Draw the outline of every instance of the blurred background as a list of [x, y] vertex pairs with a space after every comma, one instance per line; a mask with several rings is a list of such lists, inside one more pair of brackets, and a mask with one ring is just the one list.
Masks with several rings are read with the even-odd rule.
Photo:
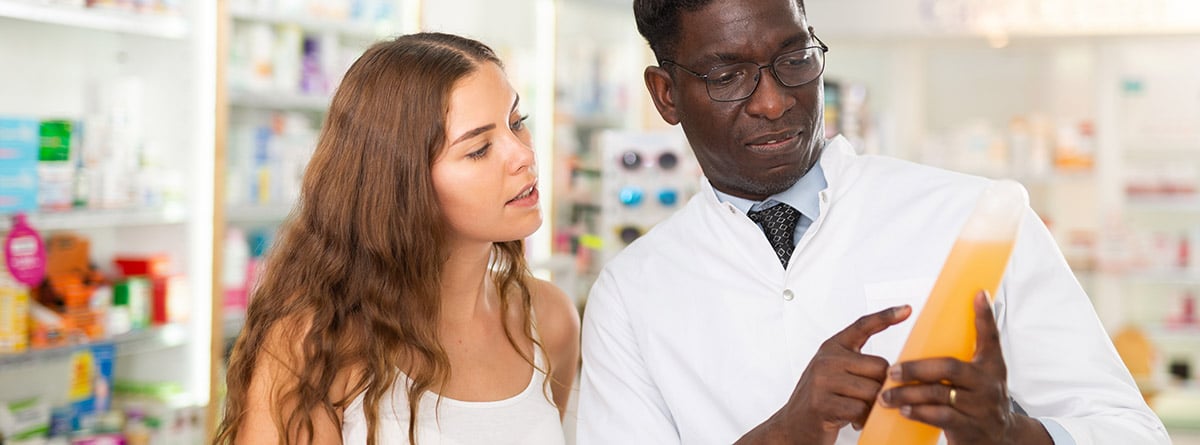
[[[641, 72], [653, 59], [634, 26], [628, 0], [0, 0], [0, 201], [7, 273], [0, 273], [0, 433], [11, 443], [67, 443], [121, 437], [128, 443], [201, 444], [213, 429], [223, 393], [223, 369], [232, 340], [237, 337], [261, 257], [290, 210], [332, 93], [348, 65], [373, 41], [406, 32], [436, 30], [474, 36], [497, 49], [532, 121], [547, 222], [527, 243], [529, 260], [539, 275], [551, 279], [585, 308], [587, 292], [605, 260], [684, 203], [698, 188], [699, 169], [679, 129], [663, 125], [644, 91]], [[1200, 443], [1200, 325], [1195, 306], [1200, 284], [1200, 5], [1195, 0], [808, 0], [808, 17], [830, 49], [825, 73], [827, 133], [845, 135], [864, 153], [898, 157], [989, 177], [1017, 179], [1028, 188], [1033, 206], [1049, 226], [1145, 396], [1179, 444]]]

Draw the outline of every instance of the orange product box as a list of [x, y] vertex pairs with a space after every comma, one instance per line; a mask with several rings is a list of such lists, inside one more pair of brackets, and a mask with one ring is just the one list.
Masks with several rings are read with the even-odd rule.
[[45, 242], [47, 256], [46, 275], [51, 276], [70, 274], [85, 275], [90, 271], [89, 262], [90, 247], [88, 239], [76, 234], [64, 233], [55, 233], [48, 237]]

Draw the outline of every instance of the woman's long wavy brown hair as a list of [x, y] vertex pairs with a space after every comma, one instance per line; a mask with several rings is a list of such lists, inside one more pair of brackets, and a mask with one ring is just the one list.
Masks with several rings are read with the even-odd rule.
[[[501, 64], [494, 52], [481, 42], [442, 33], [418, 33], [374, 44], [350, 67], [333, 98], [318, 143], [304, 177], [300, 200], [280, 232], [252, 298], [244, 329], [235, 346], [226, 377], [228, 392], [224, 414], [214, 442], [222, 445], [234, 442], [246, 417], [248, 391], [257, 362], [274, 356], [274, 351], [262, 352], [269, 338], [303, 338], [298, 348], [300, 356], [281, 359], [295, 380], [273, 385], [273, 417], [282, 443], [311, 442], [314, 436], [313, 413], [323, 413], [332, 419], [361, 393], [371, 444], [376, 444], [381, 400], [400, 375], [401, 366], [413, 383], [407, 388], [409, 408], [409, 441], [415, 444], [418, 402], [424, 392], [437, 389], [449, 379], [451, 365], [437, 335], [442, 268], [448, 257], [444, 215], [437, 202], [430, 169], [445, 143], [446, 118], [453, 85], [486, 63]], [[522, 241], [495, 242], [490, 266], [504, 315], [519, 304], [524, 335], [532, 342], [532, 313]], [[332, 400], [329, 392], [337, 376], [356, 370], [345, 398]], [[507, 315], [502, 317], [509, 342], [533, 365], [509, 332]]]

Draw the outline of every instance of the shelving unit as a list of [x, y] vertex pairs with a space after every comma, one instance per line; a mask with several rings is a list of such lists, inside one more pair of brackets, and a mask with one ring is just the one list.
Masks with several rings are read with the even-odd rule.
[[[380, 39], [406, 31], [416, 0], [392, 0], [379, 3], [381, 8], [394, 14], [387, 17], [338, 17], [332, 5], [299, 3], [285, 10], [248, 0], [231, 2], [222, 23], [227, 25], [230, 37], [227, 47], [230, 62], [222, 68], [227, 100], [221, 105], [229, 124], [223, 137], [227, 142], [224, 159], [228, 181], [222, 202], [226, 205], [227, 223], [260, 225], [279, 224], [291, 206], [307, 154], [296, 152], [314, 147], [321, 121], [329, 105], [330, 95], [349, 63], [370, 44]], [[272, 164], [279, 157], [293, 157], [283, 171]], [[271, 192], [248, 190], [270, 184]], [[287, 143], [279, 150], [260, 145]], [[329, 9], [323, 16], [312, 13], [320, 8]], [[269, 169], [269, 180], [262, 180], [263, 169]], [[280, 189], [279, 181], [286, 181]]]
[[1189, 198], [1142, 198], [1130, 199], [1125, 207], [1127, 211], [1200, 215], [1200, 198], [1187, 197]]
[[284, 93], [268, 93], [234, 92], [230, 97], [230, 105], [237, 108], [288, 111], [298, 111], [314, 113], [322, 113], [329, 107], [329, 97]]
[[0, 17], [78, 28], [83, 28], [101, 31], [170, 39], [182, 39], [188, 36], [189, 25], [185, 18], [176, 15], [156, 14], [140, 14], [122, 11], [111, 11], [61, 5], [36, 3], [16, 0], [2, 0], [0, 4]]
[[87, 348], [92, 345], [109, 343], [114, 344], [117, 348], [118, 355], [130, 355], [146, 353], [183, 346], [189, 341], [186, 327], [181, 324], [170, 324], [157, 326], [116, 336], [110, 339], [96, 341], [91, 343], [34, 350], [24, 353], [8, 355], [0, 355], [0, 372], [22, 367], [33, 367], [58, 362], [77, 352]]
[[644, 42], [636, 30], [627, 3], [595, 0], [567, 0], [558, 2], [555, 15], [553, 72], [556, 80], [552, 143], [548, 162], [539, 153], [539, 163], [551, 165], [555, 198], [544, 209], [549, 219], [544, 226], [552, 236], [551, 255], [543, 264], [555, 283], [574, 299], [581, 309], [585, 304], [588, 293], [606, 259], [623, 247], [623, 243], [613, 241], [619, 228], [606, 226], [614, 220], [605, 216], [620, 210], [606, 205], [605, 172], [619, 167], [605, 156], [599, 137], [607, 131], [637, 132], [648, 128], [661, 129], [665, 124], [654, 125], [658, 117], [648, 118], [650, 103], [641, 79], [641, 71], [649, 59]]
[[[38, 213], [29, 215], [29, 223], [43, 232], [78, 229], [118, 228], [126, 227], [174, 225], [187, 223], [188, 219], [188, 213], [186, 208], [182, 206], [135, 209], [90, 209], [58, 212]], [[6, 231], [10, 229], [11, 223], [8, 219], [0, 220], [0, 231]]]
[[[222, 182], [215, 201], [220, 210], [214, 233], [214, 265], [213, 338], [212, 403], [209, 408], [210, 417], [215, 420], [219, 415], [225, 360], [245, 321], [244, 309], [227, 307], [223, 301], [231, 267], [247, 267], [231, 262], [246, 259], [228, 255], [235, 251], [245, 252], [247, 247], [230, 244], [250, 241], [232, 239], [226, 234], [241, 233], [246, 236], [274, 232], [291, 212], [307, 156], [315, 146], [318, 133], [337, 83], [350, 62], [375, 41], [416, 29], [420, 0], [384, 0], [394, 15], [381, 19], [341, 19], [311, 14], [311, 9], [284, 11], [266, 4], [256, 6], [253, 0], [230, 1], [221, 12], [221, 57], [226, 59], [218, 68], [219, 87], [223, 93], [218, 101], [217, 147], [218, 181]], [[268, 63], [273, 74], [289, 69], [312, 69], [299, 66], [276, 66], [279, 60], [289, 59], [303, 63], [303, 43], [296, 40], [294, 48], [271, 43], [269, 51], [284, 51], [257, 61], [242, 60], [247, 46], [245, 29], [255, 29], [261, 39], [265, 33], [296, 33], [320, 42], [323, 56], [334, 60], [321, 60], [320, 67], [328, 83], [325, 90], [312, 91], [301, 88], [302, 74], [297, 72], [252, 84], [245, 83], [246, 63]], [[265, 148], [252, 146], [267, 128], [271, 130], [270, 138], [287, 143], [281, 148], [294, 158], [287, 169], [269, 170], [270, 181], [286, 180], [285, 184], [265, 195], [244, 188], [263, 186], [258, 172], [246, 170], [264, 168], [254, 158], [266, 155], [265, 151], [250, 154], [246, 151]], [[279, 121], [289, 125], [304, 124], [293, 133], [275, 134]], [[298, 7], [327, 7], [331, 4], [294, 4]], [[246, 132], [261, 132], [248, 138]]]
[[287, 204], [278, 204], [274, 205], [258, 205], [236, 206], [227, 208], [226, 213], [226, 221], [232, 224], [243, 225], [266, 224], [277, 224], [285, 219], [292, 210], [292, 206]]
[[1150, 271], [1125, 273], [1117, 276], [1119, 279], [1126, 282], [1138, 284], [1162, 284], [1169, 285], [1200, 286], [1200, 272], [1181, 270], [1173, 271]]
[[1189, 344], [1194, 347], [1200, 347], [1200, 325], [1188, 327], [1172, 327], [1159, 325], [1157, 326], [1151, 326], [1147, 328], [1148, 335], [1153, 338], [1161, 340], [1165, 342]]
[[368, 22], [340, 21], [318, 18], [299, 13], [287, 14], [280, 14], [268, 11], [258, 11], [242, 5], [235, 5], [229, 11], [230, 17], [235, 21], [251, 23], [266, 23], [278, 25], [297, 26], [309, 32], [324, 33], [330, 33], [362, 39], [373, 39], [382, 38], [397, 31], [386, 24]]
[[[171, 258], [170, 274], [186, 276], [187, 319], [81, 344], [0, 356], [0, 400], [13, 401], [36, 396], [52, 406], [71, 399], [73, 357], [96, 345], [114, 345], [114, 380], [140, 383], [169, 382], [178, 390], [170, 402], [174, 408], [196, 407], [208, 404], [208, 380], [212, 263], [213, 192], [212, 117], [214, 87], [210, 74], [215, 61], [214, 44], [215, 16], [205, 5], [184, 2], [179, 10], [164, 14], [139, 13], [9, 0], [0, 0], [0, 40], [11, 44], [0, 45], [0, 56], [7, 64], [0, 77], [0, 115], [45, 119], [84, 120], [97, 111], [94, 93], [112, 91], [118, 81], [137, 82], [141, 101], [130, 100], [129, 118], [143, 122], [135, 150], [144, 162], [138, 174], [157, 175], [162, 185], [177, 182], [171, 192], [152, 200], [132, 194], [128, 203], [104, 204], [107, 208], [28, 212], [30, 224], [45, 235], [50, 232], [75, 232], [90, 239], [90, 258], [104, 273], [111, 270], [110, 260], [117, 254], [163, 253]], [[0, 230], [10, 229], [5, 215]]]

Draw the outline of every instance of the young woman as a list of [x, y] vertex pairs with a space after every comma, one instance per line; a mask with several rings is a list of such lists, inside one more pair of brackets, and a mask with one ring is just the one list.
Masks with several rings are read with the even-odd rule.
[[563, 444], [561, 420], [577, 368], [579, 317], [568, 297], [554, 286], [531, 276], [524, 260], [522, 240], [541, 225], [536, 165], [518, 99], [493, 51], [482, 43], [452, 35], [422, 32], [371, 46], [349, 69], [333, 99], [318, 145], [305, 175], [300, 203], [280, 232], [250, 306], [246, 326], [235, 347], [227, 375], [228, 399], [216, 443], [521, 444]]

